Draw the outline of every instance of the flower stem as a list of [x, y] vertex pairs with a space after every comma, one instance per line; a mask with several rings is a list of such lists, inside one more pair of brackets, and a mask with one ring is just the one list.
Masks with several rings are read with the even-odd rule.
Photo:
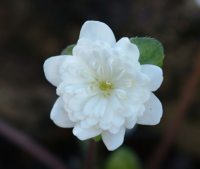
[[89, 143], [86, 156], [85, 163], [85, 168], [83, 169], [94, 169], [95, 167], [96, 152], [96, 150], [97, 146], [95, 141], [91, 139], [89, 142]]

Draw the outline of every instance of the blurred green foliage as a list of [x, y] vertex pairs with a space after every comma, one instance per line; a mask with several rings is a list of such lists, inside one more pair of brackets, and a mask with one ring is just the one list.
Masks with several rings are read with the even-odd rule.
[[105, 165], [104, 169], [142, 169], [139, 159], [135, 153], [129, 149], [124, 147], [123, 147], [121, 148], [120, 148], [111, 154], [105, 164]]

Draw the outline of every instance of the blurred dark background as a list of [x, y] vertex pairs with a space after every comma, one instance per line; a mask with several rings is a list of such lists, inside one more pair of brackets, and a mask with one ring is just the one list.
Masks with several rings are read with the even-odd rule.
[[[122, 0], [124, 1], [107, 0], [0, 0], [0, 121], [1, 121], [26, 134], [50, 151], [72, 169], [80, 169], [84, 161], [86, 143], [79, 142], [71, 133], [71, 129], [63, 129], [58, 127], [53, 124], [49, 117], [50, 111], [56, 98], [55, 89], [45, 80], [42, 67], [45, 59], [53, 55], [57, 55], [68, 45], [76, 43], [82, 24], [87, 20], [98, 20], [107, 23], [112, 29], [118, 39], [123, 36], [133, 37], [134, 36], [143, 36], [154, 37], [163, 43], [165, 50], [164, 73], [164, 82], [157, 94], [162, 102], [164, 107], [164, 113], [163, 118], [160, 124], [156, 126], [137, 126], [134, 132], [128, 133], [124, 145], [133, 150], [138, 156], [144, 167], [149, 165], [149, 161], [154, 161], [153, 155], [169, 131], [166, 132], [171, 126], [179, 110], [184, 89], [185, 84], [189, 83], [191, 77], [194, 73], [194, 66], [200, 56], [200, 2], [197, 0], [178, 0], [174, 1], [170, 0]], [[179, 126], [174, 136], [165, 156], [161, 161], [159, 169], [200, 169], [200, 90], [199, 81], [194, 90], [186, 109], [182, 110], [182, 115], [177, 124]], [[5, 169], [19, 168], [22, 169], [46, 169], [47, 167], [28, 152], [18, 146], [0, 132], [0, 168]], [[107, 151], [101, 141], [98, 146], [99, 168], [104, 168], [99, 165], [112, 153]]]

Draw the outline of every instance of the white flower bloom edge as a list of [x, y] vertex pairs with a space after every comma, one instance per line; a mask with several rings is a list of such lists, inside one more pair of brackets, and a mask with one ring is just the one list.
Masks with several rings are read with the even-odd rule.
[[157, 90], [160, 86], [163, 80], [163, 76], [162, 69], [157, 66], [148, 64], [142, 65], [139, 62], [139, 51], [136, 45], [132, 44], [128, 38], [124, 37], [117, 42], [111, 29], [104, 23], [97, 21], [87, 21], [82, 26], [79, 39], [73, 50], [72, 55], [63, 55], [51, 57], [46, 60], [44, 64], [44, 72], [47, 80], [53, 85], [57, 87], [57, 93], [59, 97], [55, 103], [51, 112], [51, 118], [55, 124], [61, 127], [73, 128], [73, 134], [81, 140], [89, 139], [101, 135], [102, 139], [108, 150], [115, 150], [123, 143], [126, 129], [132, 129], [136, 124], [155, 125], [159, 123], [163, 113], [162, 106], [159, 100], [152, 92]]

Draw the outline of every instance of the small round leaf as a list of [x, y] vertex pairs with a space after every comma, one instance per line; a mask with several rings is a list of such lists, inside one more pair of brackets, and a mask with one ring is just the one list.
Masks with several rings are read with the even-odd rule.
[[61, 55], [72, 55], [72, 51], [75, 45], [74, 44], [67, 46], [61, 53]]
[[140, 64], [152, 64], [157, 66], [162, 67], [163, 63], [164, 56], [164, 52], [162, 44], [157, 40], [153, 38], [143, 37], [135, 37], [130, 39], [132, 43], [134, 43], [138, 47], [140, 52], [140, 56], [139, 60]]

